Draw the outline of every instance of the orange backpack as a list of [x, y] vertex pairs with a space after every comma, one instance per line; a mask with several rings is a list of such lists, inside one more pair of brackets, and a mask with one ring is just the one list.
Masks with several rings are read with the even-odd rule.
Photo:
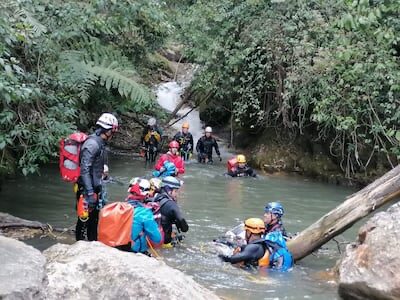
[[133, 206], [125, 202], [116, 202], [105, 205], [99, 214], [98, 231], [98, 241], [112, 247], [122, 246], [131, 243], [131, 236], [134, 210]]

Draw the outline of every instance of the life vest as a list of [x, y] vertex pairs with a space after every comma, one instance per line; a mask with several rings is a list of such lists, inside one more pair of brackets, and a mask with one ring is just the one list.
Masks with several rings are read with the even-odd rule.
[[86, 141], [88, 137], [86, 134], [79, 132], [70, 135], [66, 138], [60, 139], [60, 149], [59, 156], [60, 154], [59, 166], [60, 172], [62, 179], [68, 182], [76, 182], [80, 175], [80, 152], [82, 144]]
[[104, 206], [102, 210], [101, 209], [99, 214], [98, 231], [98, 241], [99, 241], [109, 246], [114, 247], [132, 244], [131, 236], [132, 230], [133, 219], [134, 211], [134, 207], [128, 203], [124, 202], [115, 202]]
[[258, 266], [261, 267], [269, 267], [270, 265], [270, 254], [267, 248], [266, 250], [263, 257], [262, 258], [258, 260]]
[[237, 161], [236, 157], [235, 157], [228, 160], [227, 165], [227, 172], [232, 172], [236, 169], [237, 165]]
[[159, 143], [161, 140], [161, 136], [157, 131], [153, 130], [149, 130], [147, 134], [145, 135], [144, 140], [146, 143], [150, 143], [152, 144], [156, 142]]

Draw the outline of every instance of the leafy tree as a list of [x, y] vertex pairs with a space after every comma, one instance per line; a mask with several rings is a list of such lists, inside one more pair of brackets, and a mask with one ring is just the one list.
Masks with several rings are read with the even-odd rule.
[[19, 168], [26, 174], [37, 171], [40, 164], [48, 161], [50, 157], [57, 155], [57, 149], [59, 138], [76, 129], [76, 124], [84, 125], [87, 120], [83, 116], [104, 111], [126, 112], [131, 111], [139, 113], [153, 110], [155, 106], [151, 92], [144, 86], [139, 71], [147, 72], [147, 56], [161, 46], [168, 32], [164, 16], [157, 1], [103, 0], [81, 1], [11, 0], [0, 3], [0, 64], [3, 71], [0, 74], [0, 94], [1, 102], [0, 125], [0, 150], [7, 149], [17, 157]]
[[389, 164], [393, 165], [400, 156], [399, 111], [399, 20], [400, 2], [392, 0], [382, 1], [353, 0], [339, 1], [292, 1], [225, 0], [221, 1], [199, 1], [187, 7], [179, 25], [181, 41], [187, 46], [187, 55], [201, 65], [192, 87], [204, 93], [213, 92], [209, 104], [229, 111], [238, 126], [245, 129], [253, 128], [258, 129], [277, 127], [285, 130], [289, 134], [301, 135], [306, 133], [314, 140], [319, 140], [329, 145], [332, 155], [349, 177], [355, 172], [366, 170], [368, 166], [376, 167], [383, 154]]

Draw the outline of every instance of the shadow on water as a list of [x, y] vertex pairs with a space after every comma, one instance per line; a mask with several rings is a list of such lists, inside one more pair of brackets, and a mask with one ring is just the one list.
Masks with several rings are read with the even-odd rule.
[[[200, 165], [196, 163], [189, 163], [183, 179], [185, 183], [179, 194], [179, 202], [190, 225], [190, 229], [182, 245], [174, 249], [160, 251], [166, 263], [181, 270], [190, 275], [205, 286], [216, 291], [218, 295], [233, 299], [297, 299], [301, 298], [320, 299], [337, 299], [336, 288], [328, 283], [316, 281], [311, 275], [316, 272], [333, 266], [338, 255], [335, 243], [328, 244], [315, 256], [311, 256], [303, 260], [289, 273], [270, 272], [263, 274], [241, 270], [220, 261], [216, 255], [216, 250], [211, 241], [248, 217], [261, 216], [266, 202], [273, 201], [281, 201], [285, 208], [284, 222], [288, 231], [295, 233], [306, 227], [343, 201], [354, 190], [318, 183], [295, 177], [270, 177], [231, 179], [220, 175], [225, 171], [223, 164], [209, 165]], [[75, 223], [74, 198], [71, 184], [61, 182], [56, 164], [43, 168], [41, 176], [32, 176], [8, 182], [0, 193], [0, 210], [23, 218], [36, 220], [61, 227], [69, 227]], [[151, 168], [145, 168], [144, 162], [125, 157], [112, 157], [110, 164], [112, 175], [127, 184], [132, 176], [150, 176]], [[110, 201], [123, 200], [126, 195], [127, 186], [108, 185]], [[42, 250], [51, 245], [55, 241], [47, 239], [41, 240], [35, 239], [27, 242]], [[355, 229], [348, 233], [350, 239], [354, 239]]]

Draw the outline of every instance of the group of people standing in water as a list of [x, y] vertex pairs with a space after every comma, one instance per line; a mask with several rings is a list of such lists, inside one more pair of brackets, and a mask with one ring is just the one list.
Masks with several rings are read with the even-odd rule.
[[[113, 114], [103, 113], [97, 121], [94, 133], [76, 141], [77, 151], [72, 151], [75, 157], [66, 151], [67, 147], [62, 148], [60, 154], [60, 168], [63, 178], [68, 181], [75, 181], [78, 218], [76, 229], [76, 240], [86, 239], [90, 241], [98, 240], [121, 250], [149, 254], [149, 249], [160, 247], [171, 247], [180, 241], [180, 233], [189, 231], [189, 226], [181, 211], [177, 201], [178, 192], [183, 183], [179, 178], [185, 171], [185, 160], [189, 160], [193, 153], [193, 137], [189, 131], [189, 125], [186, 121], [182, 126], [182, 131], [176, 134], [170, 143], [168, 152], [160, 156], [154, 167], [153, 178], [149, 179], [136, 177], [130, 181], [125, 201], [107, 204], [103, 202], [105, 192], [103, 188], [103, 182], [109, 179], [107, 157], [105, 147], [119, 127], [118, 120]], [[285, 270], [291, 268], [293, 261], [286, 245], [287, 236], [282, 224], [283, 208], [280, 203], [272, 202], [265, 207], [264, 220], [257, 218], [247, 219], [244, 223], [244, 235], [239, 243], [232, 244], [235, 249], [232, 256], [219, 255], [223, 261], [237, 264], [267, 267]], [[212, 127], [206, 127], [204, 135], [197, 142], [198, 163], [213, 163], [213, 147], [220, 161], [222, 161], [216, 139], [212, 135]], [[226, 175], [234, 177], [256, 177], [255, 172], [248, 166], [244, 155], [238, 155], [228, 161]], [[154, 118], [150, 118], [141, 140], [143, 147], [149, 146], [150, 140], [154, 137], [151, 147], [159, 150], [158, 145], [162, 137], [162, 132], [158, 129]], [[78, 163], [76, 168], [68, 168], [72, 161]], [[72, 146], [71, 141], [64, 143]], [[177, 232], [172, 229], [174, 224]]]

